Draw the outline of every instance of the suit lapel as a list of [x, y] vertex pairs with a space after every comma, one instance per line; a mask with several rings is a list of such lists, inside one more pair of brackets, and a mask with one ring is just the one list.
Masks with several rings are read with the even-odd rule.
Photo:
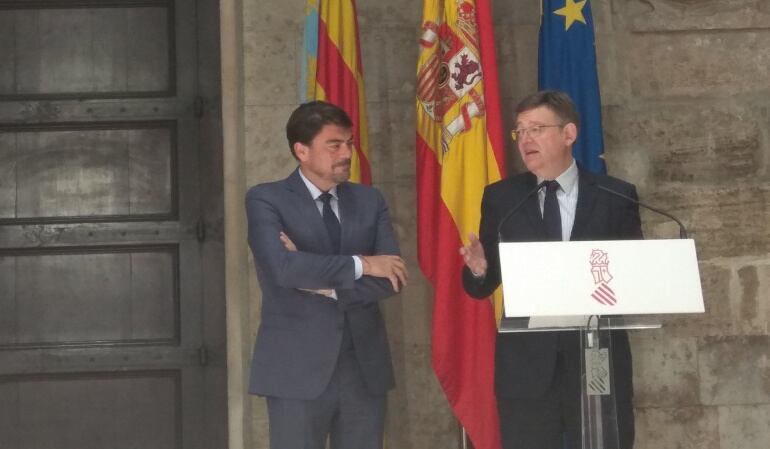
[[583, 235], [592, 214], [596, 201], [596, 189], [594, 188], [595, 180], [593, 176], [588, 171], [579, 170], [578, 195], [574, 222], [570, 237], [572, 241], [577, 240]]
[[[538, 192], [532, 194], [527, 198], [524, 206], [525, 212], [532, 227], [534, 229], [545, 238], [545, 234], [542, 214], [540, 208]], [[537, 179], [535, 175], [530, 172], [526, 184], [526, 194], [530, 193], [537, 185]]]
[[355, 222], [353, 214], [353, 211], [357, 210], [354, 198], [347, 182], [343, 182], [337, 186], [338, 205], [340, 218], [341, 232], [341, 254], [347, 254], [352, 237]]
[[297, 168], [286, 180], [288, 188], [294, 196], [297, 207], [303, 217], [303, 221], [311, 228], [316, 236], [316, 241], [323, 242], [327, 251], [332, 252], [332, 244], [321, 215], [318, 210], [315, 200], [311, 195], [310, 192], [300, 176]]

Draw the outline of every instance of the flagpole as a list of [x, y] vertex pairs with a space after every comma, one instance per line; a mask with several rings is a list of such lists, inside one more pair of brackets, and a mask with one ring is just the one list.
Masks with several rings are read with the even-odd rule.
[[460, 426], [461, 432], [461, 448], [464, 449], [474, 449], [474, 447], [468, 436], [468, 435], [464, 427]]

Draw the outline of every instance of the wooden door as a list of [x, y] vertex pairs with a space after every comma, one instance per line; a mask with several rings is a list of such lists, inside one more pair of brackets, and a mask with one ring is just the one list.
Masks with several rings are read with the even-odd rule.
[[215, 225], [221, 222], [221, 170], [216, 172], [221, 155], [218, 119], [218, 59], [217, 2], [170, 0], [0, 0], [0, 449], [226, 448], [226, 414], [221, 236]]

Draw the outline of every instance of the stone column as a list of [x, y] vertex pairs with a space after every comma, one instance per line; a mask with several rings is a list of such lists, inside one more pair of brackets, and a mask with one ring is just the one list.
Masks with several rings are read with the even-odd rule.
[[243, 65], [242, 0], [220, 0], [221, 60], [224, 186], [225, 232], [225, 263], [227, 338], [228, 404], [229, 449], [254, 448], [248, 423], [251, 417], [251, 407], [246, 395], [249, 352], [249, 320], [248, 257], [244, 240], [245, 232], [245, 217], [243, 205], [243, 197], [245, 190], [244, 172], [243, 89]]

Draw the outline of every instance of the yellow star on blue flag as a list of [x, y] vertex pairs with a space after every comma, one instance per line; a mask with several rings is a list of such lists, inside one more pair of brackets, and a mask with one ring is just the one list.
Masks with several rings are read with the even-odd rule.
[[[604, 161], [601, 156], [603, 152], [603, 137], [601, 119], [601, 108], [594, 41], [595, 39], [590, 0], [543, 0], [539, 45], [538, 82], [540, 89], [556, 89], [567, 93], [576, 104], [581, 119], [577, 140], [573, 146], [573, 155], [581, 167], [594, 173], [604, 173], [606, 169]], [[574, 22], [582, 22], [585, 26], [578, 26]]]
[[576, 2], [573, 0], [566, 0], [565, 6], [555, 11], [554, 14], [560, 15], [565, 17], [565, 31], [569, 29], [574, 22], [578, 21], [586, 25], [586, 21], [582, 10], [586, 3], [586, 0]]

